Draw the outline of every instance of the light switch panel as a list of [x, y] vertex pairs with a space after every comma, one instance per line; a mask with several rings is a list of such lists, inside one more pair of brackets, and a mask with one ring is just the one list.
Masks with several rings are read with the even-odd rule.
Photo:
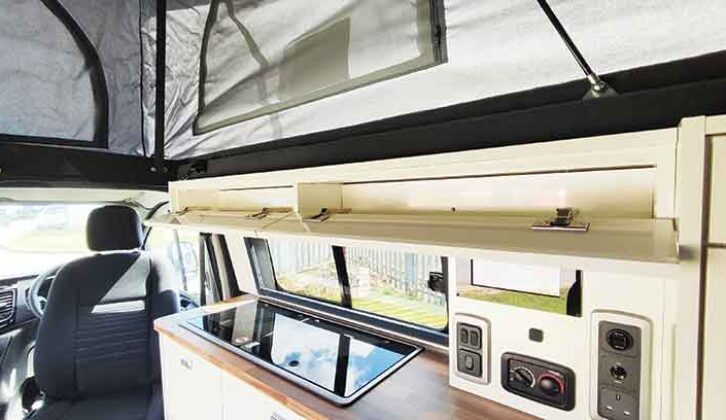
[[489, 321], [483, 318], [462, 314], [454, 315], [453, 332], [455, 336], [453, 340], [455, 347], [451, 363], [455, 363], [454, 370], [456, 375], [467, 380], [479, 383], [488, 384], [490, 380], [490, 364], [489, 325]]

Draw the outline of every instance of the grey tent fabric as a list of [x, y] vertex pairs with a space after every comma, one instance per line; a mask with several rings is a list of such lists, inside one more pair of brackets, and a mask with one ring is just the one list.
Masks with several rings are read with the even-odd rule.
[[[446, 39], [448, 61], [444, 64], [352, 90], [272, 114], [262, 116], [200, 135], [193, 135], [193, 123], [197, 115], [202, 34], [209, 7], [208, 0], [169, 0], [167, 56], [166, 157], [175, 159], [192, 157], [227, 149], [267, 142], [278, 138], [289, 137], [359, 124], [405, 114], [581, 79], [582, 74], [542, 12], [534, 0], [445, 0]], [[601, 74], [661, 63], [726, 50], [726, 33], [721, 26], [726, 17], [726, 3], [722, 0], [647, 0], [635, 2], [576, 0], [551, 0], [550, 4], [592, 66]], [[144, 52], [145, 61], [152, 64], [154, 55], [153, 50]], [[147, 33], [153, 29], [147, 25], [141, 29]], [[266, 2], [249, 2], [263, 7]]]
[[120, 153], [142, 155], [141, 85], [141, 54], [139, 24], [140, 5], [138, 1], [98, 0], [91, 1], [83, 0], [61, 0], [62, 4], [74, 18], [96, 49], [103, 67], [108, 91], [109, 103], [109, 124], [108, 143], [110, 151]]
[[[40, 1], [14, 0], [0, 0], [0, 119], [0, 134], [40, 137], [90, 142], [98, 135], [97, 116], [101, 108], [94, 95], [91, 71], [84, 55], [66, 26]], [[96, 50], [100, 60], [108, 93], [108, 149], [113, 152], [137, 155], [142, 155], [141, 82], [141, 53], [139, 25], [139, 2], [107, 0], [59, 0], [60, 5], [65, 8]]]
[[90, 71], [81, 52], [67, 28], [39, 1], [11, 0], [0, 0], [0, 133], [25, 136], [48, 137], [85, 141], [92, 141], [96, 130], [95, 121], [96, 106], [94, 98]]
[[[202, 42], [211, 0], [168, 0], [164, 155], [168, 159], [189, 158], [223, 150], [370, 122], [392, 117], [583, 79], [581, 72], [534, 0], [444, 0], [447, 62], [361, 86], [250, 119], [260, 101], [237, 100], [227, 108], [232, 116], [246, 115], [249, 119], [201, 134], [194, 134], [194, 122], [199, 119]], [[39, 1], [0, 0], [0, 133], [90, 141], [97, 130], [94, 98], [89, 69], [67, 29]], [[726, 50], [726, 33], [721, 26], [726, 17], [726, 3], [722, 0], [647, 0], [631, 2], [576, 0], [550, 0], [551, 6], [594, 69], [601, 74], [667, 62]], [[65, 6], [96, 48], [103, 66], [109, 99], [108, 149], [113, 152], [148, 156], [154, 151], [155, 37], [155, 0], [119, 1], [57, 0]], [[312, 4], [303, 0], [254, 1], [234, 0], [239, 20], [248, 25], [252, 13], [271, 13], [260, 21], [273, 25], [288, 25], [292, 17], [269, 12], [279, 6], [293, 10]], [[296, 82], [275, 87], [275, 79], [260, 78], [270, 84], [268, 93], [280, 95], [269, 103], [307, 93], [298, 86], [315, 86], [323, 72], [318, 65], [295, 66], [282, 78]], [[386, 64], [406, 42], [370, 37], [371, 45], [364, 46]], [[237, 83], [255, 72], [238, 68], [260, 62], [253, 60], [220, 62], [215, 66]], [[414, 0], [325, 1], [314, 4], [384, 4], [390, 8], [411, 6]], [[287, 31], [272, 31], [260, 45], [291, 45]], [[384, 33], [386, 19], [367, 19], [370, 34]], [[228, 90], [223, 84], [209, 85], [210, 104]], [[349, 77], [356, 65], [348, 61]], [[309, 37], [312, 50], [318, 41]], [[221, 37], [214, 42], [232, 42]], [[238, 40], [240, 32], [231, 26]]]

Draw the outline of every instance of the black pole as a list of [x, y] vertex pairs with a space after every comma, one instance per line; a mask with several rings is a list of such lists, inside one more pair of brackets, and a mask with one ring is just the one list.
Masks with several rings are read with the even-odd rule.
[[536, 0], [544, 12], [573, 57], [584, 73], [591, 85], [591, 89], [586, 98], [591, 97], [595, 97], [615, 94], [616, 92], [597, 75], [588, 64], [586, 60], [577, 47], [546, 0]]
[[157, 0], [156, 17], [156, 61], [155, 116], [155, 138], [154, 161], [154, 169], [159, 172], [165, 172], [166, 168], [164, 164], [165, 116], [165, 69], [166, 47], [166, 15], [167, 5], [166, 0]]
[[551, 8], [546, 0], [537, 0], [540, 6], [559, 35], [587, 77], [594, 73], [591, 68], [582, 55]]

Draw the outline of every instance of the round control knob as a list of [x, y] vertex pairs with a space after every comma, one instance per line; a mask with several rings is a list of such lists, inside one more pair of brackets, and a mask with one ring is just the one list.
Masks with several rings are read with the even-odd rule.
[[606, 338], [608, 345], [613, 349], [619, 351], [625, 351], [631, 348], [633, 344], [633, 338], [628, 332], [621, 329], [615, 329], [608, 331]]
[[522, 367], [518, 367], [513, 370], [512, 375], [512, 380], [517, 383], [523, 386], [530, 387], [534, 384], [534, 375], [527, 369]]
[[562, 384], [559, 378], [549, 375], [544, 375], [539, 378], [538, 384], [539, 388], [545, 393], [549, 395], [559, 395], [562, 391]]

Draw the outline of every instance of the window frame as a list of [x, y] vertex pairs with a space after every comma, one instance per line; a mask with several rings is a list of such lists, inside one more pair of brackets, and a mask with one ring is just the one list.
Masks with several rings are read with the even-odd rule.
[[[344, 247], [331, 245], [338, 275], [338, 282], [341, 293], [341, 300], [340, 304], [317, 298], [298, 294], [280, 288], [275, 274], [274, 267], [268, 241], [265, 239], [244, 237], [244, 241], [254, 281], [260, 296], [309, 309], [321, 313], [377, 328], [444, 346], [448, 346], [450, 311], [448, 293], [445, 293], [447, 321], [445, 328], [437, 329], [358, 309], [352, 308], [352, 298], [348, 281]], [[448, 257], [441, 256], [445, 284], [448, 284]]]
[[[178, 228], [169, 228], [144, 225], [142, 249], [149, 252], [148, 241], [154, 229], [168, 229], [172, 231], [173, 240], [176, 249], [179, 254], [179, 259], [182, 266], [182, 281], [195, 281], [199, 283], [200, 291], [198, 304], [203, 306], [227, 299], [236, 297], [244, 294], [239, 287], [226, 240], [225, 235], [202, 232], [197, 233], [196, 249], [198, 276], [194, 279], [186, 278], [186, 271], [184, 267], [184, 260], [181, 253]], [[166, 206], [169, 205], [169, 201], [163, 201], [158, 203], [149, 210], [144, 219], [149, 220]], [[223, 281], [227, 288], [229, 296], [224, 294]], [[181, 290], [189, 293], [182, 285]]]

